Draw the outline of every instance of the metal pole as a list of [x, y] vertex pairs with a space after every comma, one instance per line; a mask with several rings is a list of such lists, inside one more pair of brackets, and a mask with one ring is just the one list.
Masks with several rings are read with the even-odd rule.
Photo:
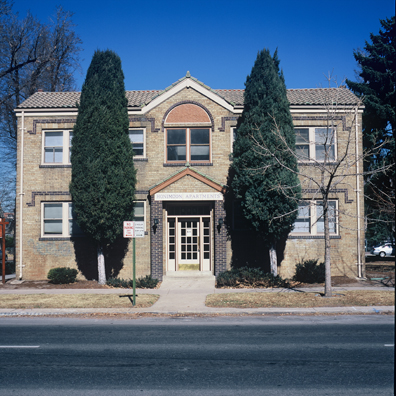
[[137, 305], [136, 304], [136, 283], [135, 278], [136, 278], [135, 274], [136, 270], [136, 254], [135, 241], [135, 237], [133, 237], [133, 306]]

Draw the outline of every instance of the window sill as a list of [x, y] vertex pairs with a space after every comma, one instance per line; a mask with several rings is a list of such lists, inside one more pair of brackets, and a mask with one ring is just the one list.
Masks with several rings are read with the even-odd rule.
[[50, 164], [46, 165], [39, 165], [39, 168], [70, 168], [73, 166], [70, 164]]
[[148, 162], [148, 158], [138, 157], [134, 157], [133, 160], [137, 162]]
[[[179, 162], [181, 163], [164, 163], [163, 166], [166, 167], [179, 167], [186, 166], [187, 163], [183, 162]], [[197, 166], [213, 166], [213, 163], [210, 163], [190, 162], [189, 165], [190, 166], [196, 167]]]
[[298, 161], [298, 166], [314, 166], [329, 165], [333, 165], [337, 164], [337, 161], [335, 160], [327, 162], [319, 161], [309, 161], [311, 162], [305, 161]]

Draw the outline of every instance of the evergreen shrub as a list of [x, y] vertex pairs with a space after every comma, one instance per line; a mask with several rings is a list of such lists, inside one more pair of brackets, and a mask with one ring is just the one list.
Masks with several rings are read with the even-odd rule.
[[260, 269], [256, 268], [243, 267], [241, 268], [236, 268], [220, 273], [217, 278], [217, 287], [222, 287], [226, 286], [231, 287], [287, 287], [289, 286], [288, 281], [283, 279], [278, 275], [276, 276], [270, 273], [266, 273]]
[[[109, 286], [117, 288], [133, 288], [133, 280], [131, 279], [113, 278], [109, 278], [106, 283]], [[146, 277], [142, 277], [136, 280], [136, 287], [139, 288], [154, 288], [156, 287], [158, 283], [158, 279], [154, 279], [149, 275], [144, 276]]]
[[78, 272], [76, 269], [74, 269], [67, 267], [59, 267], [51, 269], [50, 269], [47, 275], [47, 277], [52, 283], [57, 284], [68, 284], [73, 283], [77, 280], [76, 279]]
[[321, 283], [325, 282], [325, 266], [324, 262], [318, 263], [318, 259], [309, 259], [311, 260], [306, 260], [296, 265], [296, 272], [292, 280], [305, 283]]

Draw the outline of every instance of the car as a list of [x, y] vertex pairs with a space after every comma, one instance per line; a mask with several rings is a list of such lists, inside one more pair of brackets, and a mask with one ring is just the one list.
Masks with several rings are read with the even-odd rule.
[[391, 256], [395, 254], [395, 247], [393, 244], [389, 243], [385, 243], [373, 248], [371, 252], [374, 255], [378, 255], [381, 257]]
[[[2, 260], [3, 254], [1, 248], [0, 250], [0, 262], [2, 262]], [[5, 256], [5, 260], [8, 261], [8, 256], [6, 252]]]

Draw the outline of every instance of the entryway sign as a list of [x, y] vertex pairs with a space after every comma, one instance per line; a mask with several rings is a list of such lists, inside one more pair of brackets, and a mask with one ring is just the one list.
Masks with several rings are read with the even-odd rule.
[[135, 238], [144, 237], [144, 222], [134, 221], [124, 221], [123, 224], [123, 234], [124, 238]]

